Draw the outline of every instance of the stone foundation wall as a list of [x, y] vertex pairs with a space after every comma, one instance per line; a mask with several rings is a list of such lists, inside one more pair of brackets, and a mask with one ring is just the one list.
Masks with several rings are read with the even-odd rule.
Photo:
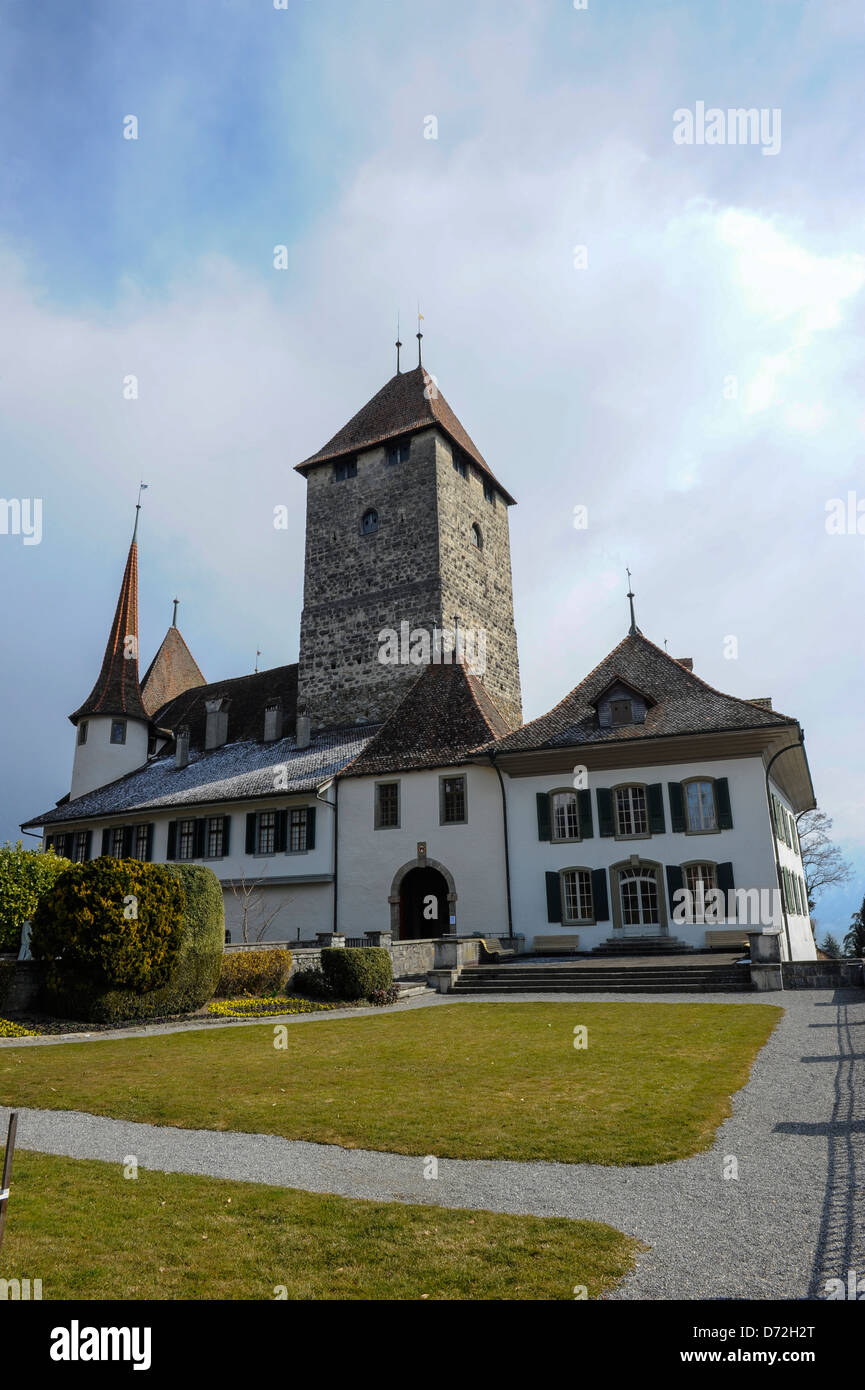
[[865, 984], [863, 976], [863, 962], [859, 960], [834, 960], [797, 961], [785, 961], [781, 963], [784, 989], [795, 989], [862, 988]]

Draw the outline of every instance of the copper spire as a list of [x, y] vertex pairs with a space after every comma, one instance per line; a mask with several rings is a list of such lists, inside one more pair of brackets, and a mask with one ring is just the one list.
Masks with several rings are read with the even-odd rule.
[[88, 698], [69, 719], [75, 724], [86, 715], [111, 715], [149, 720], [141, 698], [138, 670], [138, 621], [137, 598], [138, 575], [137, 538], [139, 504], [136, 508], [136, 520], [114, 617], [99, 676]]

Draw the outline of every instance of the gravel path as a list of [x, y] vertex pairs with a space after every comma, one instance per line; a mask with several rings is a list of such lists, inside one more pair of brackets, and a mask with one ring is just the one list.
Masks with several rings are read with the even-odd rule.
[[[107, 1119], [73, 1112], [20, 1110], [18, 1145], [43, 1152], [120, 1162], [134, 1154], [143, 1168], [201, 1174], [362, 1198], [602, 1220], [643, 1240], [651, 1249], [612, 1297], [623, 1299], [798, 1299], [822, 1296], [826, 1278], [846, 1278], [850, 1268], [865, 1276], [865, 1031], [865, 991], [791, 991], [767, 996], [674, 996], [678, 1002], [784, 1003], [785, 1015], [754, 1067], [750, 1083], [734, 1098], [734, 1114], [722, 1125], [711, 1152], [675, 1163], [639, 1168], [441, 1159], [436, 1180], [425, 1180], [423, 1159], [254, 1135], [181, 1130]], [[733, 1159], [738, 1167], [738, 1179], [724, 1179]]]

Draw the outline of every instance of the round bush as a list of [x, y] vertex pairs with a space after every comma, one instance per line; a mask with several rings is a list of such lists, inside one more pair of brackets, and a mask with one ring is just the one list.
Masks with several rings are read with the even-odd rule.
[[324, 948], [321, 953], [321, 967], [329, 988], [335, 998], [348, 1001], [369, 997], [375, 990], [386, 990], [392, 983], [392, 968], [389, 954], [385, 949], [377, 947], [357, 948]]
[[164, 866], [102, 857], [70, 866], [58, 877], [52, 889], [40, 898], [32, 921], [31, 950], [33, 957], [46, 963], [46, 983], [52, 991], [61, 990], [65, 980], [79, 979], [92, 989], [119, 988], [141, 994], [165, 984], [180, 951], [186, 897], [180, 880]]
[[268, 997], [280, 995], [284, 990], [292, 964], [292, 952], [283, 948], [237, 950], [225, 952], [216, 993], [222, 997]]
[[0, 950], [17, 953], [20, 947], [21, 928], [23, 923], [32, 919], [40, 897], [52, 887], [60, 873], [69, 867], [72, 862], [56, 855], [53, 850], [44, 851], [24, 849], [19, 840], [16, 845], [6, 844], [0, 849]]

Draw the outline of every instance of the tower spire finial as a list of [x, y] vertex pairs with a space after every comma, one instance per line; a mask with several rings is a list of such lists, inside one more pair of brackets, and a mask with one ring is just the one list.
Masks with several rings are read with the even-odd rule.
[[418, 311], [417, 315], [418, 319], [418, 332], [416, 336], [418, 341], [418, 366], [422, 368], [422, 344], [423, 334], [420, 327], [421, 323], [424, 319], [424, 315], [420, 311], [418, 302]]
[[137, 535], [139, 516], [141, 505], [141, 495], [142, 491], [147, 489], [148, 485], [142, 482], [139, 486], [134, 527], [132, 539], [133, 543], [137, 541]]
[[176, 618], [177, 620], [177, 611], [179, 603], [179, 599], [175, 597], [173, 601], [173, 613], [172, 626], [175, 627], [177, 626]]
[[628, 578], [629, 590], [627, 595], [630, 605], [630, 626], [629, 631], [630, 635], [637, 635], [637, 630], [634, 609], [634, 594], [631, 588], [631, 575], [630, 570], [626, 568], [626, 573]]
[[397, 339], [395, 344], [397, 352], [397, 360], [396, 364], [397, 374], [400, 374], [400, 350], [403, 345], [400, 339], [400, 317], [398, 311], [397, 330]]

